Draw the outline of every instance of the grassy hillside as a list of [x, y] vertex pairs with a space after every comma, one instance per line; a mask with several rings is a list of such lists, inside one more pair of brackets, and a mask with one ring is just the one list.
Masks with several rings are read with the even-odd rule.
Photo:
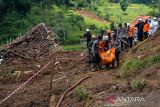
[[125, 60], [125, 61], [120, 68], [120, 74], [121, 78], [122, 78], [127, 81], [130, 82], [131, 88], [135, 90], [140, 90], [145, 87], [146, 88], [145, 89], [149, 87], [147, 86], [151, 87], [151, 89], [159, 89], [159, 82], [160, 74], [159, 76], [160, 70], [160, 46], [156, 44], [158, 44], [160, 40], [160, 31], [158, 31], [158, 32], [148, 39], [140, 44], [138, 47], [133, 48], [133, 50], [128, 53], [128, 57]]
[[[96, 14], [104, 20], [109, 21], [109, 22], [114, 21], [114, 22], [117, 27], [118, 23], [122, 23], [129, 22], [133, 21], [137, 16], [142, 15], [148, 15], [148, 14], [152, 9], [151, 10], [148, 6], [141, 4], [131, 4], [127, 9], [125, 13], [121, 10], [119, 3], [109, 3], [109, 2], [105, 0], [101, 0], [101, 2], [100, 0], [98, 4], [97, 2], [97, 9], [98, 10], [94, 11], [91, 9], [87, 7], [83, 8], [84, 11], [85, 9], [87, 14], [89, 10], [90, 11], [91, 11], [95, 13], [96, 16]], [[110, 27], [109, 23], [107, 24], [100, 20], [97, 20], [93, 18], [86, 16], [82, 16], [84, 17], [84, 21], [86, 25], [85, 27], [84, 25], [85, 29], [88, 25], [88, 27], [94, 27], [93, 35], [94, 34], [99, 33], [100, 29], [109, 29]], [[75, 10], [72, 10], [72, 12], [75, 12]], [[71, 38], [74, 36], [70, 36]], [[110, 20], [105, 20], [108, 19]], [[76, 12], [75, 14], [77, 14]]]
[[136, 16], [141, 15], [147, 15], [150, 10], [151, 12], [151, 10], [148, 6], [141, 4], [131, 4], [127, 9], [125, 13], [125, 15], [123, 12], [120, 7], [119, 3], [109, 3], [105, 0], [102, 0], [103, 4], [102, 2], [100, 6], [98, 6], [98, 11], [102, 12], [101, 13], [101, 17], [102, 15], [105, 19], [107, 17], [110, 21], [114, 21], [116, 23], [122, 22], [121, 23], [127, 22], [131, 22]]

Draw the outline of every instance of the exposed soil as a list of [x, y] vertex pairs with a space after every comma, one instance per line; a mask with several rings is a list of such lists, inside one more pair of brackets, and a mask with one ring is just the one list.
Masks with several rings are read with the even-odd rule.
[[[119, 70], [99, 71], [94, 73], [91, 71], [91, 67], [87, 64], [85, 59], [83, 57], [79, 57], [81, 52], [75, 52], [77, 51], [72, 52], [62, 52], [55, 54], [54, 54], [43, 59], [43, 58], [36, 61], [29, 61], [31, 62], [25, 61], [25, 63], [15, 63], [16, 61], [11, 62], [7, 64], [0, 66], [1, 72], [0, 89], [1, 93], [0, 94], [0, 101], [4, 98], [30, 77], [41, 68], [36, 67], [36, 65], [44, 66], [42, 65], [44, 65], [55, 56], [60, 59], [61, 57], [60, 63], [57, 67], [57, 70], [53, 68], [54, 63], [52, 63], [49, 67], [36, 77], [29, 83], [23, 88], [10, 98], [4, 103], [3, 102], [2, 106], [7, 107], [7, 106], [12, 107], [22, 107], [20, 106], [29, 107], [44, 107], [49, 106], [50, 102], [50, 97], [54, 95], [56, 98], [55, 97], [56, 104], [60, 98], [62, 93], [74, 84], [79, 80], [85, 75], [93, 73], [92, 78], [90, 78], [83, 82], [81, 85], [86, 87], [87, 91], [89, 94], [90, 98], [88, 102], [84, 101], [79, 101], [79, 99], [75, 96], [74, 91], [70, 95], [68, 94], [62, 102], [61, 107], [84, 107], [82, 106], [87, 105], [90, 107], [99, 107], [104, 105], [104, 100], [106, 96], [111, 95], [123, 96], [130, 95], [130, 96], [135, 95], [135, 96], [140, 94], [138, 93], [142, 93], [142, 96], [147, 98], [155, 99], [156, 98], [160, 96], [159, 94], [155, 94], [154, 92], [151, 94], [149, 94], [151, 90], [153, 90], [149, 86], [147, 89], [147, 87], [143, 90], [139, 92], [135, 91], [131, 89], [126, 81], [119, 79], [118, 74]], [[34, 71], [27, 74], [22, 73], [19, 77], [18, 80], [16, 75], [10, 74], [8, 73], [11, 72], [13, 67], [14, 67], [14, 71], [20, 70], [25, 71], [33, 70]], [[53, 78], [52, 89], [50, 90], [51, 75], [52, 71], [54, 75]], [[160, 103], [158, 99], [157, 99], [153, 101], [155, 102], [155, 105]], [[151, 81], [154, 77], [151, 72], [151, 75], [148, 80], [151, 79]], [[65, 76], [65, 78], [55, 81], [54, 80]], [[150, 75], [148, 71], [147, 73], [147, 69], [144, 73], [146, 75]], [[6, 75], [4, 77], [4, 71], [8, 71]], [[150, 96], [149, 98], [148, 97], [148, 93]], [[158, 81], [158, 79], [156, 83], [157, 85]]]
[[[140, 90], [135, 90], [131, 89], [129, 81], [124, 80], [119, 77], [119, 69], [104, 70], [100, 71], [93, 72], [92, 69], [87, 62], [86, 56], [81, 58], [80, 54], [83, 52], [79, 51], [74, 51], [72, 52], [59, 52], [51, 54], [48, 56], [36, 58], [35, 60], [29, 60], [25, 59], [17, 58], [13, 60], [7, 61], [0, 66], [0, 101], [12, 92], [19, 86], [30, 78], [34, 74], [38, 71], [50, 61], [54, 58], [57, 59], [31, 81], [27, 84], [15, 94], [5, 101], [1, 106], [4, 107], [48, 107], [50, 104], [50, 100], [51, 96], [55, 96], [55, 103], [57, 103], [63, 93], [70, 87], [78, 81], [83, 77], [87, 75], [92, 75], [92, 77], [84, 81], [80, 86], [85, 86], [87, 91], [89, 94], [89, 98], [84, 101], [80, 101], [75, 94], [74, 90], [67, 94], [62, 102], [61, 107], [84, 107], [82, 106], [91, 107], [103, 107], [105, 104], [105, 100], [106, 96], [112, 95], [121, 96], [143, 96], [147, 102], [140, 104], [131, 104], [125, 106], [130, 107], [158, 107], [160, 103], [160, 72], [160, 68], [159, 64], [154, 65], [140, 70], [132, 77], [129, 78], [132, 80], [137, 75], [145, 77], [146, 85], [144, 89]], [[160, 36], [155, 36], [150, 38], [150, 39], [143, 43], [143, 45], [134, 50], [130, 53], [129, 57], [134, 56], [136, 59], [140, 54], [140, 58], [142, 58], [159, 53], [159, 46]], [[50, 86], [52, 74], [53, 74], [53, 78], [52, 89]], [[18, 74], [21, 70], [21, 74], [18, 76]], [[58, 64], [55, 67], [55, 63]]]
[[[43, 59], [40, 59], [36, 61], [23, 61], [23, 63], [19, 63], [22, 61], [14, 61], [5, 63], [5, 65], [2, 64], [0, 67], [1, 72], [0, 79], [0, 91], [1, 89], [0, 97], [0, 101], [8, 95], [20, 85], [27, 80], [36, 72], [40, 69], [35, 65], [43, 66], [52, 59], [56, 56], [58, 62], [59, 61], [61, 62], [60, 63], [56, 68], [55, 70], [54, 65], [55, 62], [50, 65], [49, 67], [36, 77], [22, 89], [8, 100], [4, 103], [3, 102], [2, 106], [24, 106], [28, 107], [33, 106], [39, 106], [37, 107], [44, 106], [48, 106], [49, 104], [50, 95], [53, 94], [57, 95], [59, 99], [59, 97], [66, 89], [70, 87], [73, 82], [74, 84], [74, 78], [75, 80], [77, 74], [82, 74], [86, 71], [87, 65], [83, 59], [81, 58], [82, 59], [79, 58], [80, 54], [80, 52], [69, 52], [71, 53], [65, 52], [61, 52], [57, 54], [54, 54]], [[52, 71], [54, 75], [53, 80], [66, 76], [67, 77], [59, 81], [53, 82], [52, 86], [52, 90], [50, 90], [51, 75]], [[17, 80], [17, 76], [15, 73], [16, 71], [20, 71], [21, 69], [22, 73]], [[34, 71], [29, 73], [25, 74], [25, 71], [30, 71], [30, 70]], [[79, 70], [79, 66], [83, 67]]]
[[151, 55], [154, 55], [160, 53], [160, 36], [159, 35], [160, 31], [159, 33], [157, 32], [156, 34], [152, 35], [153, 36], [149, 38], [145, 41], [144, 41], [143, 45], [141, 45], [133, 50], [132, 49], [132, 54], [131, 54], [133, 58], [134, 55], [135, 58], [139, 58], [138, 57], [142, 59]]
[[110, 22], [108, 22], [95, 14], [95, 13], [85, 10], [79, 9], [77, 9], [76, 12], [83, 17], [87, 17], [98, 21], [101, 22], [108, 24]]

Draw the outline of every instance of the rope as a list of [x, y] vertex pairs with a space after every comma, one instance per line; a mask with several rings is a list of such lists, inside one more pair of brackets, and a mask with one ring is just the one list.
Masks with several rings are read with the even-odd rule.
[[12, 96], [18, 91], [22, 88], [35, 77], [46, 68], [56, 59], [52, 59], [51, 61], [46, 64], [46, 65], [41, 68], [43, 69], [41, 69], [31, 77], [25, 82], [21, 85], [15, 90], [1, 101], [0, 104], [4, 103], [4, 102]]

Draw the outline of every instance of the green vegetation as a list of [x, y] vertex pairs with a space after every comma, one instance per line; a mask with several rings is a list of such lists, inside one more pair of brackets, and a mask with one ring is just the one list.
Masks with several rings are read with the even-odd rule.
[[152, 9], [151, 10], [148, 6], [141, 4], [130, 4], [126, 11], [125, 10], [125, 15], [124, 15], [122, 10], [121, 9], [120, 5], [117, 3], [108, 3], [104, 1], [103, 2], [99, 7], [98, 5], [98, 11], [102, 12], [101, 13], [101, 15], [104, 19], [108, 19], [110, 21], [114, 21], [116, 25], [117, 24], [118, 26], [118, 23], [131, 22], [138, 16], [141, 15], [147, 15]]
[[125, 12], [127, 9], [130, 3], [130, 0], [121, 0], [120, 5], [123, 12]]
[[88, 94], [85, 88], [86, 87], [80, 86], [76, 88], [75, 93], [76, 97], [81, 101], [87, 100], [88, 96]]
[[[132, 3], [143, 4], [148, 4], [153, 3], [151, 2], [155, 0], [127, 0]], [[109, 0], [109, 2], [117, 3], [123, 0]]]
[[151, 56], [147, 58], [142, 59], [144, 60], [140, 59], [127, 59], [123, 65], [122, 65], [120, 74], [121, 76], [121, 77], [125, 78], [132, 75], [132, 74], [136, 72], [140, 69], [151, 66], [152, 65], [156, 63], [159, 63], [160, 61], [160, 55], [154, 55], [156, 56]]
[[69, 51], [73, 51], [82, 50], [83, 46], [80, 44], [76, 45], [69, 45], [63, 46], [64, 50]]
[[[39, 2], [35, 1], [32, 3], [28, 1], [24, 2], [14, 0], [15, 5], [14, 3], [13, 5], [17, 6], [17, 7], [5, 7], [5, 4], [9, 5], [12, 2], [6, 2], [8, 1], [4, 0], [0, 6], [0, 9], [5, 10], [5, 8], [7, 12], [0, 11], [0, 17], [2, 20], [0, 23], [0, 44], [3, 44], [7, 42], [7, 40], [12, 40], [16, 38], [17, 36], [25, 34], [30, 28], [38, 24], [43, 22], [50, 26], [53, 30], [60, 38], [61, 43], [65, 45], [79, 44], [80, 39], [85, 31], [86, 28], [91, 28], [94, 32], [99, 33], [98, 29], [103, 28], [104, 24], [94, 20], [88, 18], [84, 18], [76, 14], [72, 7], [69, 5], [64, 2], [60, 1], [59, 2], [55, 0], [55, 3], [51, 1], [43, 1], [43, 0]], [[22, 4], [19, 6], [22, 7], [28, 5], [29, 5], [30, 8], [19, 11], [19, 7], [18, 9], [17, 2], [18, 3]], [[73, 2], [74, 5], [77, 2]]]
[[131, 88], [135, 90], [139, 90], [143, 89], [145, 84], [144, 83], [144, 79], [139, 77], [137, 78], [135, 78], [135, 79], [131, 81]]
[[[42, 1], [44, 0], [30, 2], [29, 0], [24, 1], [16, 0], [9, 0], [11, 1], [5, 0], [0, 0], [0, 20], [1, 18], [0, 27], [0, 44], [2, 44], [6, 43], [6, 41], [11, 39], [12, 40], [16, 38], [17, 36], [22, 35], [30, 29], [31, 27], [43, 22], [50, 26], [51, 26], [61, 39], [61, 42], [64, 43], [66, 39], [67, 40], [71, 41], [77, 41], [81, 35], [82, 33], [82, 25], [85, 25], [83, 17], [79, 16], [80, 15], [75, 15], [68, 5], [63, 5], [65, 4], [64, 2], [60, 3], [62, 5], [55, 5], [55, 3], [59, 3], [55, 0], [55, 1], [46, 0], [48, 1]], [[75, 31], [79, 32], [77, 33], [79, 34], [75, 35]], [[68, 35], [71, 36], [70, 38], [69, 39]], [[74, 38], [70, 39], [72, 37]]]
[[[100, 21], [86, 17], [82, 17], [76, 14], [74, 9], [81, 8], [86, 9], [95, 13], [99, 16], [107, 20], [108, 21], [112, 22], [116, 25], [120, 22], [124, 23], [125, 22], [131, 22], [136, 16], [149, 13], [155, 15], [159, 14], [160, 6], [159, 7], [160, 2], [156, 0], [152, 0], [153, 3], [148, 6], [143, 4], [147, 4], [151, 3], [151, 0], [147, 0], [149, 1], [147, 2], [144, 0], [131, 0], [131, 3], [144, 3], [142, 4], [130, 4], [124, 14], [118, 2], [119, 0], [109, 0], [109, 1], [103, 0], [34, 0], [32, 1], [28, 0], [22, 1], [24, 0], [0, 0], [0, 20], [1, 18], [0, 25], [0, 44], [3, 44], [7, 42], [7, 40], [12, 40], [16, 38], [17, 36], [22, 35], [27, 32], [30, 28], [38, 24], [43, 22], [50, 26], [58, 35], [60, 38], [61, 44], [68, 45], [75, 44], [79, 44], [80, 37], [83, 36], [83, 32], [84, 34], [86, 28], [89, 28], [96, 34], [100, 32], [100, 29], [109, 29], [110, 26]], [[153, 12], [149, 12], [152, 10], [153, 8]], [[115, 2], [117, 3], [113, 3], [113, 1]]]

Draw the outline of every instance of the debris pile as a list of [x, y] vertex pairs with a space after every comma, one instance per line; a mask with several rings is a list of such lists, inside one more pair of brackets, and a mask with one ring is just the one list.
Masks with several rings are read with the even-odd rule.
[[5, 58], [16, 58], [17, 56], [26, 59], [34, 59], [41, 56], [50, 55], [48, 54], [53, 53], [62, 50], [62, 48], [57, 44], [58, 38], [58, 36], [54, 33], [43, 23], [40, 24], [34, 27], [31, 31], [27, 33], [23, 36], [15, 40], [10, 44], [2, 49], [3, 54]]

